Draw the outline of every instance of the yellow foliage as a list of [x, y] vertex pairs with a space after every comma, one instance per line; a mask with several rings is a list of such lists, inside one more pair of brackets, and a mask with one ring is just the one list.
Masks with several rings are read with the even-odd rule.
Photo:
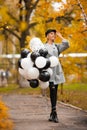
[[4, 26], [2, 25], [10, 23], [8, 24], [10, 25], [14, 25], [15, 24], [15, 20], [11, 18], [9, 14], [8, 13], [8, 8], [5, 6], [1, 6], [0, 9], [0, 26]]
[[13, 130], [13, 124], [11, 120], [9, 119], [8, 110], [8, 109], [2, 101], [0, 101], [0, 130]]
[[23, 22], [20, 22], [20, 29], [21, 31], [25, 31], [27, 28], [27, 23], [25, 21], [21, 21]]
[[2, 35], [0, 35], [0, 41], [3, 41], [4, 40], [4, 36]]
[[26, 41], [29, 42], [31, 38], [30, 38], [29, 34], [26, 38]]
[[10, 20], [9, 19], [9, 16], [7, 14], [7, 9], [4, 5], [1, 9], [0, 7], [0, 12], [1, 20], [6, 21]]

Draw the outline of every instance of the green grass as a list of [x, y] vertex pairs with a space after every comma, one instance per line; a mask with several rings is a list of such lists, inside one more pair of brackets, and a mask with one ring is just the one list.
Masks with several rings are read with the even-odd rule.
[[79, 83], [75, 84], [72, 84], [64, 85], [64, 90], [68, 90], [71, 91], [69, 90], [78, 91], [84, 91], [82, 92], [86, 91], [87, 93], [87, 84], [81, 84], [83, 83], [79, 84], [81, 83], [77, 84]]
[[59, 85], [59, 90], [58, 99], [63, 102], [68, 103], [69, 103], [76, 106], [81, 108], [85, 110], [87, 110], [87, 84], [67, 84], [69, 85], [64, 85], [63, 88], [63, 94], [61, 94], [61, 88]]
[[6, 87], [0, 87], [0, 94], [14, 94], [12, 93], [17, 94], [40, 94], [41, 92], [40, 88], [39, 87], [35, 88], [28, 87], [24, 88], [20, 88], [17, 84], [10, 84]]

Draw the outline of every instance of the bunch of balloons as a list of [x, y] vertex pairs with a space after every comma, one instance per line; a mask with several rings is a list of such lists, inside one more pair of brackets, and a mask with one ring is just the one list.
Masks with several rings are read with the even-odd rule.
[[52, 74], [53, 74], [52, 67], [54, 67], [58, 65], [58, 58], [54, 57], [56, 56], [51, 56], [48, 58], [47, 59], [48, 51], [44, 48], [39, 48], [39, 50], [35, 50], [32, 52], [31, 52], [27, 49], [22, 50], [21, 53], [21, 57], [18, 62], [18, 65], [19, 69], [18, 67], [19, 72], [25, 79], [29, 81], [29, 85], [33, 88], [35, 88], [39, 86], [43, 89], [46, 89], [49, 85], [49, 81]]

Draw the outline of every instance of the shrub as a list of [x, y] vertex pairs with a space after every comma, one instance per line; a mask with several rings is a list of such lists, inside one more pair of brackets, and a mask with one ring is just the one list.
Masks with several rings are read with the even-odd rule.
[[2, 101], [0, 99], [0, 130], [12, 130], [13, 128], [13, 124], [10, 118], [9, 117], [8, 113], [8, 109]]

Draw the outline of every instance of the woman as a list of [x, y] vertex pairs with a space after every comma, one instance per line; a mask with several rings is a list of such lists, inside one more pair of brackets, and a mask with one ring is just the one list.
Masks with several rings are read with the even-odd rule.
[[[52, 68], [53, 72], [53, 74], [50, 79], [49, 86], [50, 92], [51, 108], [51, 112], [50, 116], [49, 121], [54, 121], [52, 122], [58, 123], [58, 119], [56, 110], [57, 94], [58, 85], [65, 82], [65, 80], [61, 66], [60, 62], [57, 66]], [[46, 41], [45, 47], [48, 51], [48, 57], [53, 56], [53, 55], [57, 57], [58, 57], [61, 52], [65, 50], [69, 47], [69, 45], [68, 41], [64, 38], [63, 37], [61, 34], [54, 29], [48, 29], [45, 34], [45, 35], [47, 39], [47, 43]], [[57, 35], [60, 39], [61, 37], [62, 43], [60, 44], [55, 44], [55, 41]]]

